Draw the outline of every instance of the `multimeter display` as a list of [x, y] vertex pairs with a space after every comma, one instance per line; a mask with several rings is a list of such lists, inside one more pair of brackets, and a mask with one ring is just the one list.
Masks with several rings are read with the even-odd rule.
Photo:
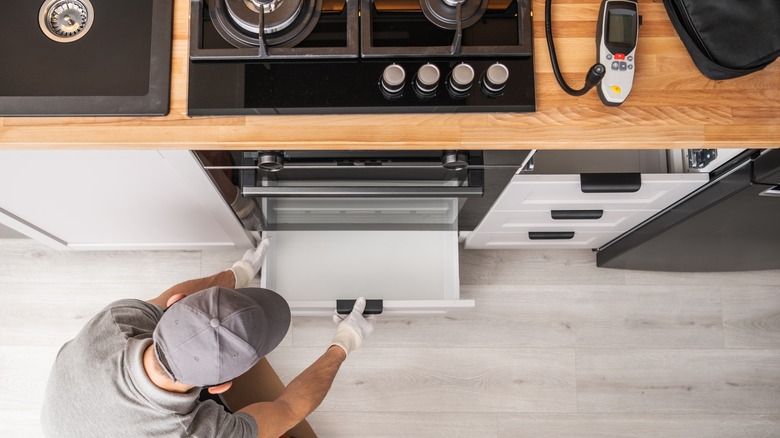
[[635, 15], [630, 13], [620, 13], [623, 11], [610, 11], [608, 18], [608, 27], [607, 38], [608, 42], [618, 44], [632, 44], [634, 40], [634, 21]]

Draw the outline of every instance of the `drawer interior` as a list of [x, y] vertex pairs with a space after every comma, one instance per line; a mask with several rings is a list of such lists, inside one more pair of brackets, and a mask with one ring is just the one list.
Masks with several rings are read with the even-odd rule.
[[266, 258], [261, 277], [262, 286], [275, 291], [290, 301], [331, 301], [360, 297], [390, 300], [459, 300], [458, 244], [456, 231], [329, 231], [273, 231], [267, 233], [272, 243]]

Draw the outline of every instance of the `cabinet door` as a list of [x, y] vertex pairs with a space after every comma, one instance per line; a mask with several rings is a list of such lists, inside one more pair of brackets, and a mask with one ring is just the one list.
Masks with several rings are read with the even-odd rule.
[[189, 151], [140, 151], [0, 151], [0, 221], [14, 229], [56, 247], [76, 249], [191, 249], [210, 247], [248, 247], [252, 245], [251, 236], [246, 233]]

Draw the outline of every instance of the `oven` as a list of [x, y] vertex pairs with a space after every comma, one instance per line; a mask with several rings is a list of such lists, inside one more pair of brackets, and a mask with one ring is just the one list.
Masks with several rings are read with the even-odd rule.
[[404, 151], [202, 151], [197, 153], [205, 169], [221, 191], [246, 229], [250, 231], [361, 230], [388, 230], [470, 231], [476, 227], [506, 185], [530, 155], [525, 151], [493, 151], [413, 150]]
[[533, 64], [532, 10], [530, 0], [192, 0], [190, 30], [188, 115], [237, 115], [494, 112], [530, 112], [536, 109]]
[[288, 300], [294, 315], [332, 315], [337, 299], [353, 299], [359, 296], [384, 300], [384, 313], [417, 314], [440, 314], [474, 307], [474, 300], [460, 299], [459, 276], [459, 232], [475, 229], [511, 179], [531, 158], [529, 151], [462, 151], [440, 150], [380, 151], [200, 151], [196, 153], [205, 170], [248, 232], [258, 237], [270, 237], [272, 243], [262, 270], [260, 286], [275, 290]]

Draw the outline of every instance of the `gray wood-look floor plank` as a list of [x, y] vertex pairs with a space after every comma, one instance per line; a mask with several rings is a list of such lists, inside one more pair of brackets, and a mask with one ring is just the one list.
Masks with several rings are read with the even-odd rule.
[[723, 286], [722, 291], [725, 344], [726, 348], [773, 349], [780, 349], [780, 286], [755, 287], [747, 288], [740, 286]]
[[315, 411], [308, 419], [320, 437], [349, 438], [397, 438], [401, 437], [428, 438], [494, 438], [498, 437], [496, 413], [456, 413], [364, 412], [353, 415], [338, 415], [331, 412], [323, 412]]
[[595, 268], [595, 253], [589, 250], [574, 249], [570, 250], [466, 250], [460, 249], [460, 280], [463, 285], [504, 284], [523, 285], [566, 285], [607, 284], [616, 285], [625, 284], [625, 272], [621, 270]]
[[3, 243], [0, 252], [0, 283], [10, 283], [29, 282], [62, 284], [69, 283], [110, 283], [125, 284], [152, 283], [173, 284], [200, 276], [200, 259], [201, 255], [199, 251], [58, 251], [42, 245], [32, 240], [12, 240]]
[[[574, 288], [567, 286], [462, 286], [461, 297], [476, 300], [475, 308], [465, 312], [427, 318], [381, 317], [377, 320], [377, 328], [369, 343], [378, 348], [444, 346], [510, 348], [538, 347], [550, 348], [592, 347], [597, 348], [625, 347], [630, 348], [719, 348], [723, 346], [720, 294], [707, 287], [648, 286], [641, 289], [631, 286], [605, 286], [583, 285]], [[321, 318], [297, 318], [294, 323], [294, 346], [318, 346], [326, 342], [332, 323]]]
[[709, 286], [716, 288], [723, 286], [780, 286], [780, 271], [776, 270], [749, 271], [737, 272], [706, 272], [700, 273], [678, 272], [662, 272], [625, 270], [626, 284], [639, 286], [657, 284], [669, 284], [699, 286]]
[[52, 364], [60, 347], [34, 347], [0, 346], [0, 411], [13, 410], [40, 410], [42, 403], [46, 384]]
[[[343, 366], [328, 396], [319, 409], [320, 412], [451, 412], [575, 412], [576, 408], [574, 354], [573, 350], [513, 349], [486, 349], [472, 350], [467, 353], [457, 348], [386, 348], [374, 349], [367, 347], [356, 351]], [[269, 355], [269, 362], [278, 370], [283, 381], [287, 383], [323, 352], [324, 348], [294, 348], [278, 348]]]
[[548, 414], [541, 415], [520, 414], [499, 414], [498, 425], [498, 438], [688, 438], [730, 438], [739, 437], [762, 438], [776, 438], [780, 432], [780, 415], [734, 415], [712, 414]]
[[14, 438], [18, 437], [31, 438], [43, 438], [44, 436], [40, 426], [40, 410], [24, 410], [0, 409], [0, 437], [5, 437]]
[[718, 413], [775, 414], [780, 411], [780, 350], [676, 350], [645, 349], [641, 350], [577, 350], [577, 382], [579, 413]]

